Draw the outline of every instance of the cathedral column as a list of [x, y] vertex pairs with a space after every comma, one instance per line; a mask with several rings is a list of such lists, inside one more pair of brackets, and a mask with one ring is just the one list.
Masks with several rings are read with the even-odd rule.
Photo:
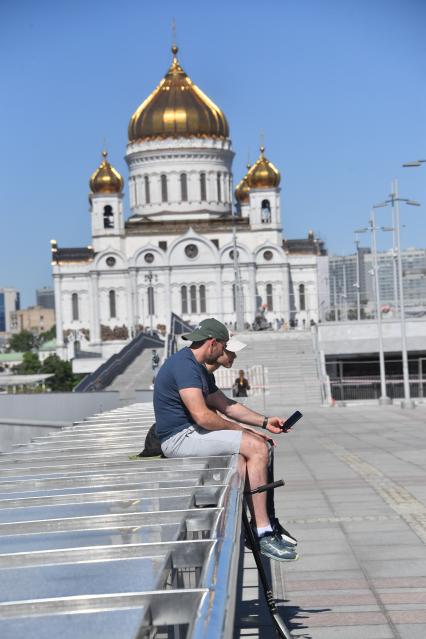
[[132, 284], [131, 277], [127, 277], [125, 281], [126, 302], [127, 312], [127, 326], [130, 339], [133, 337], [134, 327], [133, 301], [132, 288]]
[[56, 328], [56, 337], [57, 347], [64, 347], [63, 336], [63, 329], [62, 306], [62, 301], [61, 282], [60, 275], [53, 275], [54, 283], [55, 306]]
[[171, 268], [168, 266], [164, 272], [165, 282], [164, 298], [165, 308], [165, 324], [169, 329], [169, 324], [171, 313], [172, 305], [172, 301], [171, 297], [172, 293], [171, 288]]
[[218, 313], [221, 321], [224, 322], [223, 307], [224, 307], [223, 300], [223, 266], [219, 265], [217, 272], [216, 294], [218, 306]]
[[99, 303], [98, 275], [95, 271], [90, 274], [90, 295], [92, 302], [90, 306], [90, 342], [93, 344], [99, 344], [101, 340], [100, 335]]
[[135, 332], [138, 314], [138, 309], [137, 286], [137, 275], [136, 270], [131, 269], [129, 274], [130, 276], [130, 284], [131, 306], [131, 315], [132, 319], [131, 330], [132, 334], [136, 333]]
[[250, 323], [253, 322], [256, 315], [257, 308], [256, 299], [256, 266], [254, 263], [249, 269], [249, 280], [250, 302], [250, 306], [249, 304], [252, 320], [249, 319]]

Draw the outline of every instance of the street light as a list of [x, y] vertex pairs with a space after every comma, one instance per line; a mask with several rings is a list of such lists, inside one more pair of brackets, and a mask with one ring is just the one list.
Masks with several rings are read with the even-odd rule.
[[402, 166], [405, 168], [419, 167], [421, 164], [426, 163], [426, 160], [416, 160], [414, 161], [408, 162], [403, 164]]
[[356, 288], [357, 306], [357, 320], [360, 321], [361, 312], [360, 295], [360, 268], [359, 249], [360, 241], [358, 237], [358, 233], [355, 229], [354, 233], [355, 235], [355, 239], [354, 241], [356, 249], [356, 282], [353, 286]]
[[150, 320], [150, 334], [153, 335], [153, 316], [155, 312], [154, 305], [154, 290], [152, 286], [152, 282], [158, 280], [157, 275], [155, 275], [151, 270], [143, 277], [148, 284], [147, 290], [148, 306], [148, 312]]
[[373, 208], [385, 207], [390, 204], [392, 206], [395, 232], [398, 282], [401, 332], [402, 357], [403, 369], [404, 393], [404, 399], [401, 403], [401, 407], [406, 408], [414, 408], [415, 404], [411, 398], [410, 393], [409, 373], [407, 348], [404, 297], [401, 251], [400, 232], [400, 219], [399, 202], [403, 202], [408, 205], [415, 206], [420, 206], [420, 203], [410, 199], [398, 197], [398, 183], [396, 177], [392, 183], [392, 191], [388, 199]]
[[380, 379], [381, 388], [379, 400], [379, 404], [383, 405], [391, 403], [391, 399], [387, 396], [386, 387], [386, 379], [384, 353], [381, 311], [378, 266], [376, 232], [378, 228], [376, 225], [375, 211], [373, 206], [370, 213], [369, 227], [355, 230], [355, 233], [362, 233], [369, 230], [371, 234], [371, 249], [373, 261], [374, 287], [375, 293], [376, 315], [379, 349], [379, 357]]

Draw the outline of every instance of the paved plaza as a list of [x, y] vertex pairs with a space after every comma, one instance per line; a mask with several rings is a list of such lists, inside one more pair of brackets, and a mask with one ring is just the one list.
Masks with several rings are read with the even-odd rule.
[[[371, 404], [341, 407], [301, 409], [304, 415], [291, 434], [280, 436], [275, 458], [275, 477], [286, 480], [286, 486], [276, 492], [277, 511], [282, 521], [299, 540], [300, 560], [290, 563], [271, 562], [270, 567], [274, 591], [282, 615], [295, 637], [318, 639], [426, 639], [426, 405], [420, 406], [413, 410], [404, 410], [397, 406], [381, 407]], [[271, 639], [275, 636], [264, 604], [256, 604], [260, 594], [252, 556], [246, 550], [240, 576], [244, 584], [241, 602], [237, 611], [235, 637], [256, 637]], [[275, 397], [266, 403], [269, 414], [283, 413]]]

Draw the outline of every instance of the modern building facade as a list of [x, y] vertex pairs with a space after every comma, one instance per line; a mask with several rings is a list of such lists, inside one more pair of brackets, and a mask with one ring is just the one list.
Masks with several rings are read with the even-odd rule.
[[44, 287], [36, 290], [36, 306], [39, 306], [43, 308], [50, 309], [54, 309], [55, 307], [54, 289], [52, 288]]
[[[376, 301], [374, 280], [373, 257], [369, 248], [360, 248], [357, 254], [342, 256], [328, 256], [328, 273], [329, 291], [328, 310], [326, 319], [356, 319], [358, 283], [359, 289], [361, 312], [361, 317], [376, 315]], [[426, 313], [426, 249], [407, 248], [401, 251], [401, 256], [403, 275], [404, 302], [407, 314], [419, 314]], [[379, 284], [379, 292], [381, 311], [390, 317], [399, 315], [399, 297], [396, 254], [392, 250], [377, 253]]]
[[260, 311], [272, 324], [293, 321], [304, 323], [318, 319], [318, 258], [325, 253], [324, 245], [310, 232], [304, 240], [283, 240], [281, 208], [281, 175], [262, 149], [256, 161], [236, 187], [237, 210], [233, 208], [232, 165], [234, 155], [226, 116], [186, 75], [177, 57], [177, 47], [172, 47], [173, 59], [168, 72], [155, 90], [141, 104], [130, 119], [126, 155], [129, 172], [128, 182], [130, 217], [124, 219], [124, 180], [109, 162], [106, 151], [90, 182], [91, 246], [66, 249], [52, 240], [52, 261], [55, 295], [58, 355], [72, 357], [73, 344], [84, 350], [101, 352], [105, 357], [121, 348], [123, 343], [143, 327], [165, 327], [173, 310], [191, 324], [209, 316], [214, 316], [231, 325], [236, 322], [236, 305], [241, 302], [235, 280], [241, 281], [244, 322], [250, 325]]
[[10, 316], [11, 312], [18, 310], [20, 307], [20, 294], [15, 288], [0, 288], [0, 333], [9, 333], [11, 329], [11, 320]]

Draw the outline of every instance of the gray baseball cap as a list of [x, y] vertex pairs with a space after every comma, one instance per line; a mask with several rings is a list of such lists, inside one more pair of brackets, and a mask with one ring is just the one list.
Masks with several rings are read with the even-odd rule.
[[229, 332], [225, 325], [213, 318], [207, 318], [209, 319], [202, 320], [195, 329], [195, 330], [188, 334], [182, 335], [182, 338], [191, 342], [200, 341], [207, 339], [214, 338], [219, 341], [223, 341], [227, 342], [229, 339]]

